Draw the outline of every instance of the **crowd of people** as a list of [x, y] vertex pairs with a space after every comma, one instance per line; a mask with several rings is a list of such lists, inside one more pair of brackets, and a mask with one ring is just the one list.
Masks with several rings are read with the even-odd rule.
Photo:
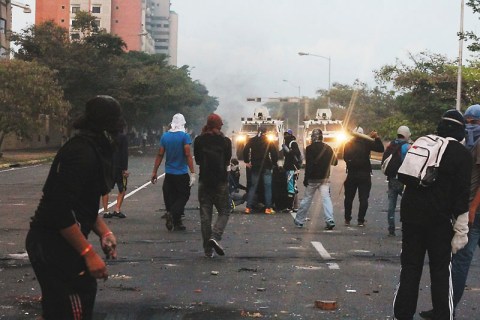
[[[393, 303], [395, 319], [412, 319], [416, 311], [419, 286], [425, 255], [429, 255], [430, 262], [432, 310], [421, 312], [421, 316], [430, 319], [453, 319], [455, 307], [461, 299], [475, 248], [480, 244], [480, 218], [477, 212], [480, 205], [480, 149], [477, 142], [480, 135], [480, 105], [472, 105], [464, 114], [450, 109], [441, 118], [435, 134], [448, 140], [440, 161], [437, 165], [433, 184], [428, 187], [410, 184], [399, 173], [400, 167], [413, 149], [410, 129], [403, 125], [398, 127], [397, 137], [385, 148], [376, 130], [364, 135], [362, 127], [355, 128], [352, 139], [345, 144], [343, 152], [347, 175], [344, 184], [344, 225], [351, 226], [353, 201], [358, 190], [359, 205], [356, 226], [365, 227], [372, 180], [371, 151], [383, 153], [384, 172], [388, 181], [388, 207], [386, 221], [389, 236], [396, 236], [395, 212], [398, 196], [402, 197], [400, 208], [402, 232], [401, 272]], [[95, 251], [87, 236], [92, 232], [98, 236], [106, 259], [116, 259], [117, 241], [103, 218], [127, 218], [120, 210], [127, 186], [128, 170], [128, 147], [120, 104], [111, 96], [97, 96], [87, 102], [84, 114], [74, 123], [79, 132], [58, 151], [43, 189], [43, 195], [31, 223], [26, 242], [27, 251], [42, 291], [43, 319], [91, 319], [97, 288], [96, 280], [109, 277], [105, 262]], [[173, 115], [169, 131], [162, 134], [150, 179], [154, 185], [157, 181], [159, 168], [165, 158], [165, 176], [162, 187], [166, 211], [165, 224], [168, 231], [185, 231], [182, 220], [192, 187], [197, 181], [195, 162], [198, 166], [198, 197], [203, 251], [206, 258], [226, 255], [221, 241], [231, 214], [236, 206], [246, 202], [245, 214], [251, 214], [262, 202], [262, 211], [268, 215], [276, 214], [272, 191], [272, 180], [274, 176], [285, 181], [285, 211], [292, 214], [294, 226], [304, 228], [315, 193], [320, 190], [326, 230], [331, 230], [336, 227], [330, 188], [331, 167], [338, 164], [336, 153], [323, 139], [323, 132], [316, 128], [311, 134], [311, 144], [306, 147], [304, 158], [292, 130], [285, 131], [282, 150], [284, 157], [283, 168], [279, 170], [279, 151], [267, 140], [265, 127], [260, 126], [257, 135], [249, 140], [243, 151], [248, 186], [240, 184], [240, 162], [232, 156], [232, 141], [222, 132], [223, 120], [217, 113], [210, 114], [200, 134], [193, 140], [186, 130], [186, 120], [181, 113]], [[108, 194], [116, 184], [118, 188], [117, 204], [113, 213], [108, 212]], [[305, 187], [304, 196], [299, 196], [297, 183], [303, 164], [305, 168], [303, 183]], [[103, 212], [98, 214], [98, 200], [102, 198]]]

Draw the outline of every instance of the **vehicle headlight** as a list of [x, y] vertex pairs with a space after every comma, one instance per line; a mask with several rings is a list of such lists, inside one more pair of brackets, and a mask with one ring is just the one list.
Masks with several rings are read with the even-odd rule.
[[246, 140], [246, 135], [239, 135], [236, 137], [236, 141], [239, 142], [245, 142]]
[[270, 142], [272, 142], [276, 140], [276, 136], [273, 134], [267, 134], [266, 137], [267, 135], [267, 140]]
[[342, 143], [346, 142], [349, 138], [349, 137], [345, 132], [341, 132], [336, 135], [336, 140], [338, 143]]

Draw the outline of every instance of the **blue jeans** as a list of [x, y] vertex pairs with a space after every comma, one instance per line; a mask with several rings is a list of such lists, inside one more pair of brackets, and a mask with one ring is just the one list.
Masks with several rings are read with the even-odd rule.
[[454, 298], [453, 296], [454, 308], [459, 303], [464, 292], [466, 281], [473, 256], [475, 250], [477, 245], [480, 247], [480, 215], [478, 212], [475, 216], [474, 222], [472, 226], [470, 226], [468, 234], [468, 242], [466, 246], [453, 255], [452, 262], [452, 276], [453, 288]]
[[388, 232], [395, 232], [395, 212], [397, 201], [398, 195], [402, 195], [404, 186], [399, 180], [394, 178], [390, 178], [388, 182], [388, 210], [387, 214], [388, 224]]
[[[263, 172], [264, 190], [265, 204], [266, 208], [272, 208], [272, 169], [265, 169]], [[247, 201], [247, 207], [252, 208], [254, 203], [254, 199], [260, 177], [261, 172], [256, 170], [252, 169], [251, 174], [251, 184], [250, 188], [248, 192]]]
[[306, 220], [306, 217], [312, 203], [313, 197], [318, 189], [320, 190], [324, 212], [324, 219], [327, 225], [335, 225], [333, 214], [333, 205], [331, 200], [330, 191], [330, 182], [322, 183], [313, 183], [309, 182], [307, 187], [305, 189], [305, 194], [300, 204], [300, 207], [297, 213], [295, 220], [300, 224], [304, 224]]

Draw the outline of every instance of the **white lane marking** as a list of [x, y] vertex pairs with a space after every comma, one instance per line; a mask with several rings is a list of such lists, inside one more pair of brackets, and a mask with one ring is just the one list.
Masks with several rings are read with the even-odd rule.
[[327, 263], [329, 269], [333, 270], [336, 269], [334, 270], [339, 270], [340, 268], [338, 264], [336, 263]]
[[314, 247], [319, 253], [323, 259], [329, 259], [333, 258], [331, 256], [321, 243], [322, 242], [313, 241], [311, 242]]
[[[151, 184], [151, 181], [149, 181], [129, 193], [125, 195], [124, 199], [128, 198], [142, 189], [143, 189], [150, 184]], [[107, 208], [111, 208], [112, 206], [116, 205], [117, 201], [115, 200], [109, 204]], [[165, 173], [164, 173], [157, 177], [157, 179], [161, 178], [165, 176]], [[103, 212], [103, 208], [100, 208], [98, 212], [99, 213]]]
[[0, 173], [2, 173], [6, 172], [19, 170], [33, 168], [43, 165], [41, 164], [36, 164], [38, 165], [34, 165], [22, 167], [17, 167], [11, 168], [4, 170], [0, 170]]

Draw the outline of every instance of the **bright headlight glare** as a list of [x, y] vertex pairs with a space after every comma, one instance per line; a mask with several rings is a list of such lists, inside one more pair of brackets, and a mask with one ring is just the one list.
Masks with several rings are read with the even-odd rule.
[[336, 135], [336, 140], [341, 143], [347, 141], [348, 139], [348, 137], [346, 133], [345, 132], [341, 132]]
[[267, 140], [271, 142], [276, 140], [276, 138], [274, 134], [267, 134]]
[[244, 135], [240, 135], [236, 137], [236, 141], [240, 142], [244, 142], [246, 140], [246, 136]]

